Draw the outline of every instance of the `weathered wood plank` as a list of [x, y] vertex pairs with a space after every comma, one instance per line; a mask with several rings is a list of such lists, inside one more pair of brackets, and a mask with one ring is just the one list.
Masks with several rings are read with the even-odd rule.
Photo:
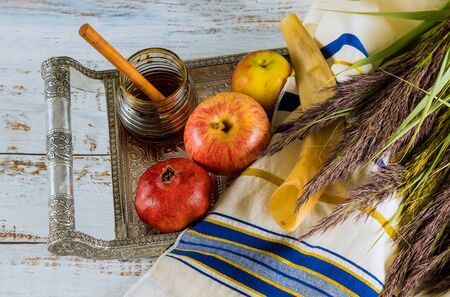
[[[43, 97], [43, 84], [39, 72], [41, 62], [48, 57], [64, 55], [71, 56], [90, 67], [102, 69], [112, 68], [107, 62], [77, 35], [77, 29], [83, 22], [89, 22], [126, 56], [142, 48], [156, 46], [170, 48], [185, 58], [216, 55], [266, 48], [278, 47], [283, 45], [282, 37], [277, 28], [277, 22], [288, 12], [297, 12], [303, 15], [311, 1], [284, 0], [274, 1], [186, 1], [132, 1], [37, 1], [0, 1], [0, 80], [0, 101], [2, 105], [0, 112], [0, 152], [33, 153], [44, 153], [45, 111]], [[72, 118], [75, 132], [75, 152], [82, 154], [102, 154], [108, 151], [107, 129], [104, 110], [105, 106], [101, 99], [91, 96], [81, 95], [74, 99], [74, 114]]]
[[121, 261], [115, 260], [101, 261], [89, 260], [76, 257], [57, 257], [47, 252], [45, 244], [0, 244], [0, 296], [28, 297], [32, 296], [47, 297], [76, 297], [117, 297], [122, 296], [135, 281], [148, 270], [151, 264], [149, 259], [141, 259], [130, 261]]
[[[41, 156], [0, 156], [0, 242], [44, 242], [48, 233], [48, 187], [45, 157]], [[112, 193], [109, 157], [74, 157], [74, 173], [75, 185], [74, 189], [75, 201], [76, 226], [78, 230], [103, 239], [114, 239], [114, 223]]]

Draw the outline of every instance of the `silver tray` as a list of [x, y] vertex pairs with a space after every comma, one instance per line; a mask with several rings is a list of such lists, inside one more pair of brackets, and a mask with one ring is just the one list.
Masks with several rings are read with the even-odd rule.
[[[134, 207], [134, 196], [138, 178], [146, 168], [159, 161], [176, 156], [185, 156], [182, 139], [153, 145], [141, 143], [130, 136], [122, 126], [116, 114], [115, 102], [118, 84], [118, 74], [117, 70], [97, 71], [86, 68], [70, 57], [53, 57], [43, 62], [41, 72], [45, 85], [45, 93], [47, 120], [47, 133], [46, 142], [48, 173], [50, 186], [49, 207], [49, 225], [48, 248], [50, 252], [60, 255], [73, 255], [96, 259], [129, 259], [135, 257], [156, 257], [163, 253], [175, 240], [179, 233], [162, 234], [144, 224], [138, 219]], [[115, 223], [115, 240], [102, 240], [75, 230], [75, 221], [73, 187], [74, 182], [72, 164], [73, 165], [70, 99], [71, 95], [71, 73], [74, 69], [87, 78], [104, 81], [109, 130], [113, 196]], [[231, 73], [235, 65], [246, 53], [198, 59], [186, 61], [191, 76], [195, 84], [200, 100], [217, 92], [229, 90]], [[215, 201], [224, 191], [231, 179], [221, 176], [213, 176], [215, 183], [212, 200]], [[274, 49], [284, 55], [288, 55], [286, 49]]]

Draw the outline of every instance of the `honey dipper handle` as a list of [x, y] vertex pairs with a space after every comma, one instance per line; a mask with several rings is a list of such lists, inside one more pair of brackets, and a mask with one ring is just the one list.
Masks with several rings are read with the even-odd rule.
[[159, 92], [153, 85], [130, 64], [117, 50], [113, 47], [92, 27], [86, 23], [81, 26], [78, 33], [92, 46], [123, 73], [127, 77], [145, 94], [153, 101], [159, 101], [165, 99], [164, 95]]

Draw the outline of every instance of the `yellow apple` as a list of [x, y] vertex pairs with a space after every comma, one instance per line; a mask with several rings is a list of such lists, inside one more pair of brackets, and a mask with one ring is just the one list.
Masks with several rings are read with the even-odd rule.
[[281, 90], [287, 78], [291, 73], [291, 67], [289, 63], [281, 54], [268, 50], [263, 50], [250, 53], [240, 60], [232, 73], [231, 84], [232, 91], [245, 94], [255, 99], [262, 105], [269, 117], [272, 115], [275, 104]]

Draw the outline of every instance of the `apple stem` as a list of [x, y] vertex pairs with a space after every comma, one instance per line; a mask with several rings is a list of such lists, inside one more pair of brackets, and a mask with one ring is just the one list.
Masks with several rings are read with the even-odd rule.
[[224, 131], [222, 132], [226, 133], [232, 128], [232, 124], [226, 120], [222, 120], [224, 121], [216, 122], [212, 123], [211, 125], [213, 129]]
[[267, 66], [266, 62], [267, 62], [265, 58], [263, 58], [261, 65], [261, 67], [266, 68]]

